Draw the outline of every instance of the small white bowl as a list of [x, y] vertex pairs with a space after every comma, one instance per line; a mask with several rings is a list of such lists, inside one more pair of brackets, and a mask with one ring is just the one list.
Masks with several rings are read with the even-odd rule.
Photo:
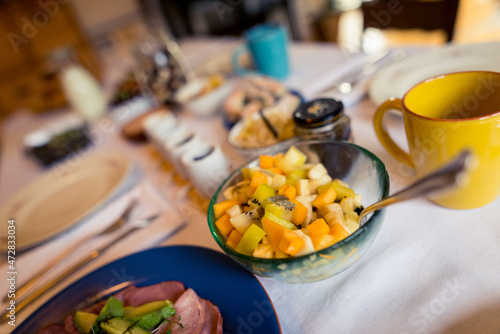
[[223, 103], [229, 95], [232, 89], [230, 82], [226, 79], [220, 85], [209, 92], [199, 95], [208, 82], [208, 78], [201, 78], [192, 80], [178, 90], [175, 96], [176, 101], [184, 106], [187, 111], [195, 115], [203, 117], [213, 116], [221, 111]]

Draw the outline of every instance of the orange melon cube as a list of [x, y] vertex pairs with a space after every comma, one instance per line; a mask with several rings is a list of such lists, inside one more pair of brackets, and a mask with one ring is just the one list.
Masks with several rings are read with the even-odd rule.
[[215, 204], [214, 204], [213, 208], [216, 219], [219, 219], [224, 213], [225, 215], [226, 210], [235, 205], [241, 204], [236, 200], [226, 200]]
[[308, 233], [311, 237], [313, 236], [317, 236], [327, 234], [330, 232], [330, 228], [326, 222], [323, 218], [319, 218], [307, 226]]
[[291, 200], [295, 199], [297, 192], [296, 188], [292, 185], [286, 184], [285, 182], [278, 190], [278, 195], [282, 195], [287, 197], [290, 201]]
[[336, 243], [336, 241], [335, 237], [329, 234], [325, 234], [321, 235], [311, 236], [311, 239], [313, 244], [316, 251], [326, 248]]
[[233, 230], [230, 234], [226, 242], [227, 245], [232, 248], [235, 249], [239, 243], [242, 237], [242, 234], [235, 229], [233, 229]]
[[331, 226], [329, 234], [333, 236], [337, 242], [342, 240], [349, 236], [349, 233], [344, 229], [340, 223], [335, 223]]
[[305, 221], [308, 211], [308, 209], [301, 203], [295, 199], [293, 199], [290, 201], [296, 205], [292, 211], [292, 215], [291, 222], [296, 225], [300, 225], [301, 224]]
[[274, 158], [271, 156], [265, 155], [261, 155], [259, 158], [259, 162], [260, 168], [265, 169], [270, 169], [274, 167]]
[[248, 191], [248, 196], [250, 196], [254, 193], [258, 186], [262, 183], [267, 184], [268, 180], [267, 181], [267, 176], [261, 172], [257, 171], [254, 171], [251, 179]]
[[303, 239], [293, 232], [289, 230], [283, 234], [283, 237], [280, 242], [279, 247], [285, 253], [293, 256], [297, 254], [302, 247], [304, 246], [305, 242]]
[[319, 194], [312, 203], [313, 206], [319, 209], [320, 209], [325, 205], [332, 204], [335, 200], [337, 195], [333, 187], [330, 187], [325, 191]]
[[227, 214], [223, 214], [215, 223], [215, 224], [223, 236], [227, 237], [232, 231], [234, 228], [234, 227], [230, 222], [229, 217]]

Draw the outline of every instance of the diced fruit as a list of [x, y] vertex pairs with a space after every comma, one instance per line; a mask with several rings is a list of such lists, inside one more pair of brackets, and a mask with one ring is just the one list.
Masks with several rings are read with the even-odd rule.
[[309, 187], [309, 183], [307, 179], [301, 179], [296, 182], [297, 195], [300, 196], [307, 196], [311, 195], [311, 193]]
[[268, 244], [259, 244], [254, 251], [252, 255], [255, 257], [263, 258], [267, 258], [269, 259], [273, 258], [274, 253], [272, 245]]
[[265, 183], [260, 183], [257, 187], [253, 193], [252, 197], [249, 199], [248, 204], [255, 207], [258, 207], [262, 205], [263, 201], [275, 195], [274, 189], [270, 186]]
[[293, 200], [295, 197], [297, 193], [297, 191], [295, 187], [293, 185], [283, 184], [278, 190], [278, 194], [281, 195], [286, 196], [289, 200]]
[[300, 256], [309, 254], [315, 251], [313, 243], [310, 237], [304, 233], [300, 230], [294, 230], [296, 231], [291, 231], [294, 233], [304, 241], [304, 245], [302, 247], [296, 254], [296, 256]]
[[262, 169], [270, 169], [274, 167], [274, 158], [271, 156], [265, 155], [261, 155], [259, 159], [259, 164]]
[[304, 164], [307, 158], [308, 157], [294, 146], [293, 146], [288, 149], [283, 158], [276, 160], [276, 166], [280, 168], [287, 174], [293, 170], [296, 169]]
[[325, 191], [317, 196], [315, 200], [312, 203], [313, 206], [319, 209], [326, 205], [331, 204], [335, 201], [336, 197], [336, 193], [333, 187], [329, 188]]
[[221, 202], [220, 202], [213, 205], [214, 214], [217, 219], [221, 217], [226, 211], [229, 208], [235, 205], [238, 205], [239, 203], [238, 201], [234, 200], [226, 200]]
[[327, 215], [328, 213], [333, 212], [337, 212], [342, 215], [343, 215], [343, 212], [341, 207], [340, 204], [336, 203], [332, 203], [324, 206], [319, 210], [320, 212], [323, 217]]
[[304, 240], [297, 235], [291, 231], [286, 231], [284, 234], [279, 246], [282, 251], [290, 255], [295, 256], [304, 245]]
[[327, 171], [323, 164], [319, 163], [315, 165], [308, 171], [308, 177], [311, 179], [318, 179], [324, 176], [325, 175], [327, 175]]
[[340, 205], [344, 214], [351, 212], [355, 211], [354, 210], [353, 198], [351, 197], [345, 197], [340, 201]]
[[295, 169], [288, 173], [286, 177], [290, 181], [289, 183], [293, 185], [294, 183], [295, 185], [297, 181], [303, 179], [307, 179], [307, 173], [305, 170], [301, 169]]
[[279, 246], [285, 232], [285, 231], [289, 231], [289, 229], [265, 217], [263, 217], [261, 221], [262, 222], [262, 226], [267, 235], [268, 238], [271, 245], [276, 252], [280, 249]]
[[327, 184], [331, 182], [332, 182], [332, 178], [327, 174], [324, 175], [318, 179], [317, 178], [318, 184], [318, 186], [326, 185]]
[[81, 333], [87, 333], [91, 331], [92, 326], [97, 318], [96, 314], [80, 311], [76, 311], [74, 317], [74, 321], [77, 328]]
[[277, 223], [290, 230], [297, 229], [297, 227], [289, 221], [282, 218], [268, 211], [266, 211], [264, 217], [273, 221]]
[[309, 235], [312, 236], [327, 234], [330, 232], [330, 228], [326, 222], [323, 218], [319, 218], [307, 226], [307, 230], [309, 231]]
[[300, 203], [306, 208], [307, 212], [304, 220], [302, 224], [303, 226], [307, 226], [311, 221], [312, 213], [312, 206], [308, 200], [304, 197], [300, 196], [296, 196], [295, 200], [296, 200]]
[[349, 235], [349, 233], [343, 228], [341, 224], [336, 223], [331, 226], [329, 234], [330, 234], [335, 238], [336, 242], [340, 241], [348, 237]]
[[341, 180], [335, 179], [332, 183], [332, 185], [335, 190], [337, 194], [337, 200], [341, 200], [342, 198], [349, 197], [354, 197], [355, 195], [354, 191], [351, 189], [343, 182]]
[[265, 231], [261, 228], [255, 224], [252, 224], [245, 232], [242, 237], [235, 250], [240, 253], [251, 256], [261, 240], [265, 235]]
[[243, 234], [239, 233], [235, 228], [230, 234], [226, 242], [227, 245], [232, 248], [235, 249], [240, 241], [242, 237], [242, 235]]
[[339, 224], [342, 226], [343, 226], [345, 225], [345, 221], [344, 216], [342, 212], [334, 211], [332, 211], [325, 215], [324, 218], [330, 227], [334, 225], [335, 224]]
[[356, 193], [342, 180], [332, 178], [323, 164], [306, 162], [307, 156], [295, 147], [291, 147], [285, 154], [279, 153], [274, 156], [262, 155], [259, 159], [259, 166], [242, 169], [243, 180], [225, 190], [223, 194], [226, 200], [214, 205], [214, 212], [217, 219], [215, 223], [221, 234], [227, 238], [226, 244], [242, 254], [263, 258], [284, 258], [305, 255], [329, 246], [344, 239], [359, 228], [359, 218], [362, 196]]
[[278, 217], [285, 220], [290, 221], [291, 221], [292, 215], [292, 211], [293, 209], [273, 203], [269, 203], [271, 204], [266, 205], [265, 209], [266, 213], [269, 212]]
[[358, 208], [362, 206], [361, 201], [362, 203], [362, 195], [358, 194], [355, 194], [354, 198], [353, 196], [353, 204], [355, 208]]
[[226, 214], [225, 214], [215, 222], [215, 224], [220, 232], [224, 237], [227, 237], [231, 232], [234, 228], [235, 227], [231, 224], [229, 216]]
[[257, 214], [257, 210], [252, 210], [231, 218], [229, 220], [231, 224], [239, 233], [243, 234], [250, 226], [253, 222], [254, 218]]
[[271, 185], [273, 189], [278, 189], [283, 185], [284, 185], [286, 181], [286, 177], [284, 175], [278, 174], [274, 174], [272, 179], [272, 183]]
[[234, 205], [226, 210], [226, 214], [230, 217], [233, 217], [242, 213], [242, 210], [240, 205]]
[[328, 234], [324, 234], [322, 235], [312, 236], [311, 239], [313, 244], [316, 251], [326, 248], [332, 245], [336, 242], [336, 240], [332, 235]]
[[344, 227], [349, 234], [351, 234], [355, 232], [355, 231], [359, 229], [359, 218], [355, 211], [349, 212], [344, 215], [345, 221], [345, 225]]
[[259, 186], [259, 185], [263, 184], [267, 185], [268, 180], [267, 176], [263, 173], [259, 171], [254, 171], [256, 172], [253, 172], [248, 191], [248, 196], [252, 196]]
[[291, 222], [296, 225], [299, 225], [304, 223], [306, 219], [308, 213], [308, 209], [300, 202], [296, 199], [294, 199], [290, 201], [295, 204], [295, 206], [292, 212]]
[[308, 182], [309, 193], [313, 194], [317, 193], [318, 184], [318, 180], [314, 179], [309, 179]]

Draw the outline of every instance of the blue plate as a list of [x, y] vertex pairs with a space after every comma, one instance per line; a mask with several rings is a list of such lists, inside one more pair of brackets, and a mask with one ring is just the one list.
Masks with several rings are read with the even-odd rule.
[[272, 303], [263, 287], [253, 274], [249, 273], [224, 254], [207, 248], [191, 246], [169, 246], [148, 250], [125, 257], [106, 265], [82, 278], [68, 287], [51, 299], [18, 326], [13, 333], [32, 333], [54, 323], [60, 323], [69, 314], [77, 309], [84, 300], [102, 291], [127, 281], [138, 281], [137, 286], [145, 286], [168, 280], [177, 280], [183, 283], [187, 288], [191, 288], [201, 297], [209, 300], [219, 307], [224, 322], [224, 333], [281, 333], [280, 326]]

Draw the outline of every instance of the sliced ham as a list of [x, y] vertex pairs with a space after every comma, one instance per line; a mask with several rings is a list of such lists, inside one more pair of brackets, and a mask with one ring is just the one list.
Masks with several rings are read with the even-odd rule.
[[199, 334], [223, 334], [223, 323], [221, 314], [218, 307], [209, 301], [202, 298], [202, 306], [204, 307], [205, 313], [204, 325]]
[[180, 282], [176, 281], [166, 281], [154, 285], [143, 287], [137, 288], [125, 293], [123, 302], [125, 306], [139, 306], [151, 302], [165, 300], [169, 300], [175, 303], [176, 300], [184, 293], [185, 289], [184, 284]]
[[202, 304], [202, 299], [191, 289], [187, 289], [177, 300], [174, 305], [176, 312], [169, 322], [161, 326], [157, 333], [164, 334], [169, 330], [171, 334], [176, 334], [180, 333], [185, 334], [199, 334], [204, 325], [205, 314], [205, 310]]
[[64, 320], [63, 324], [64, 324], [65, 333], [70, 334], [80, 334], [80, 333], [75, 324], [74, 317], [73, 313], [72, 315], [67, 316]]

